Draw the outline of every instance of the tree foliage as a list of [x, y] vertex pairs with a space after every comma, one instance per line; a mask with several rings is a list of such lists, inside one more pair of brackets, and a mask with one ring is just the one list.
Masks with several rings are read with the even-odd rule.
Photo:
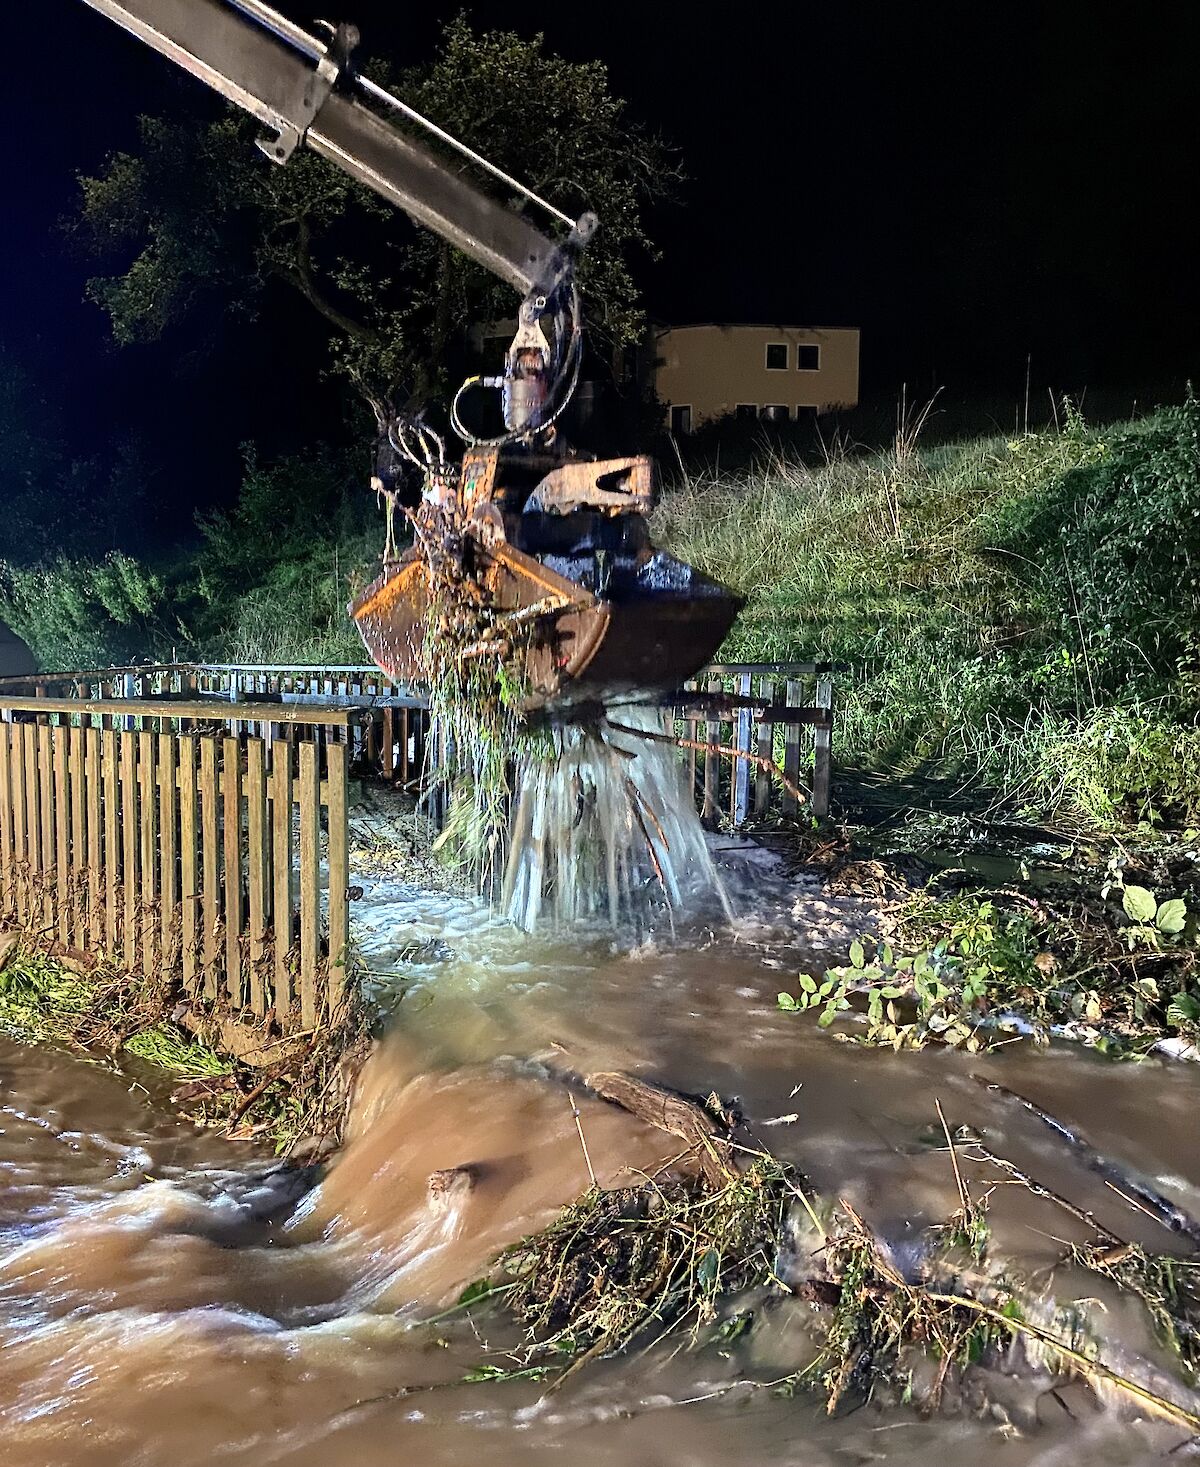
[[[89, 295], [107, 311], [119, 342], [153, 341], [204, 306], [251, 322], [267, 290], [282, 282], [316, 312], [325, 329], [332, 367], [372, 400], [443, 389], [445, 360], [466, 323], [513, 313], [513, 293], [436, 237], [418, 229], [327, 161], [301, 150], [284, 168], [271, 167], [252, 145], [256, 124], [229, 111], [210, 121], [142, 118], [138, 150], [112, 156], [97, 175], [83, 177], [78, 231], [108, 269], [89, 283]], [[410, 104], [570, 213], [596, 210], [603, 225], [581, 272], [592, 325], [614, 347], [635, 339], [641, 321], [631, 262], [651, 248], [641, 217], [646, 203], [667, 191], [679, 173], [670, 151], [628, 119], [600, 63], [568, 63], [548, 53], [541, 35], [528, 41], [511, 32], [477, 32], [461, 17], [447, 24], [436, 59], [398, 75], [393, 86]]]

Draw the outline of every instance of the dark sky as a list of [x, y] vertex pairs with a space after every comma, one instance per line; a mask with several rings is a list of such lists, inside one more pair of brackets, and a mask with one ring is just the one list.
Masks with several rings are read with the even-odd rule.
[[[491, 0], [472, 9], [474, 21], [545, 33], [551, 47], [572, 59], [602, 58], [633, 112], [679, 146], [690, 178], [681, 203], [653, 221], [665, 258], [645, 279], [648, 307], [665, 320], [736, 319], [861, 326], [865, 389], [891, 393], [900, 381], [1020, 395], [1030, 351], [1036, 382], [1061, 388], [1176, 389], [1198, 363], [1195, 273], [1196, 110], [1194, 74], [1200, 41], [1196, 4], [911, 4], [832, 0], [703, 8], [609, 0]], [[222, 342], [221, 323], [207, 323], [218, 350], [198, 360], [193, 336], [162, 348], [115, 351], [100, 312], [80, 299], [88, 263], [72, 256], [56, 222], [72, 208], [75, 171], [95, 169], [112, 150], [132, 144], [137, 113], [198, 110], [202, 89], [76, 0], [37, 0], [0, 105], [8, 153], [0, 339], [31, 364], [79, 433], [104, 435], [151, 423], [159, 441], [178, 442], [181, 459], [222, 472], [239, 440], [269, 436], [270, 401], [290, 367], [287, 343], [268, 333]], [[360, 24], [366, 49], [404, 63], [428, 56], [439, 24], [460, 9], [459, 0], [340, 0], [344, 17]], [[285, 0], [282, 9], [307, 23], [311, 0]]]

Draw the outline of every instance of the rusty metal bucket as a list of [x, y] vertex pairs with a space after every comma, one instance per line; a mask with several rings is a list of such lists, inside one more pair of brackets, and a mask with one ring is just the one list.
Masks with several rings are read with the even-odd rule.
[[[672, 692], [712, 659], [743, 605], [743, 599], [716, 581], [651, 544], [645, 518], [650, 496], [648, 460], [619, 460], [587, 466], [592, 487], [570, 480], [570, 502], [563, 500], [563, 469], [541, 477], [537, 489], [516, 503], [509, 489], [491, 493], [496, 471], [494, 460], [481, 467], [468, 460], [463, 473], [469, 486], [486, 479], [488, 493], [475, 499], [461, 536], [463, 564], [497, 613], [531, 612], [524, 647], [528, 707], [569, 705]], [[420, 683], [428, 677], [424, 645], [432, 577], [426, 559], [414, 548], [390, 565], [349, 607], [371, 658], [393, 678]], [[612, 488], [618, 473], [625, 474], [625, 490]]]

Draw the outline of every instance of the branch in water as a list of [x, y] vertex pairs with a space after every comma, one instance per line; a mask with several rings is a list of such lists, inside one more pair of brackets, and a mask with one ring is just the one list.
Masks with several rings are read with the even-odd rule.
[[810, 795], [787, 776], [776, 762], [765, 756], [731, 746], [679, 736], [639, 729], [611, 722], [607, 725], [614, 731], [660, 743], [671, 744], [682, 749], [693, 749], [700, 752], [719, 754], [744, 761], [777, 777], [787, 792], [802, 803], [809, 803]]

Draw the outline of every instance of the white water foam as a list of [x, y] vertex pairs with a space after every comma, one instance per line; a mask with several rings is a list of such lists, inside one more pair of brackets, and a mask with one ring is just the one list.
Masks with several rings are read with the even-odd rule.
[[638, 921], [664, 906], [671, 912], [717, 898], [729, 915], [728, 904], [675, 747], [639, 734], [663, 736], [663, 715], [658, 709], [627, 706], [612, 710], [612, 721], [554, 728], [552, 757], [530, 759], [519, 772], [508, 861], [501, 894], [500, 908], [515, 925], [528, 932], [543, 927], [562, 927], [600, 917], [614, 925]]

